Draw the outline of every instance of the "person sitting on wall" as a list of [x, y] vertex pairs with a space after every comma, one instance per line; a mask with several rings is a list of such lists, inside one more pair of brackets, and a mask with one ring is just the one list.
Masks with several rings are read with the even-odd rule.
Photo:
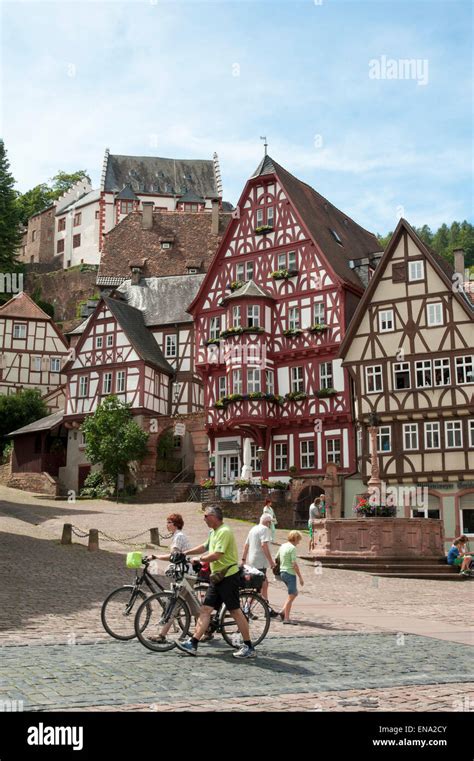
[[447, 563], [451, 565], [460, 566], [460, 571], [461, 575], [470, 576], [470, 567], [472, 560], [472, 556], [465, 554], [465, 542], [461, 541], [466, 537], [458, 537], [453, 542], [453, 544], [447, 554]]

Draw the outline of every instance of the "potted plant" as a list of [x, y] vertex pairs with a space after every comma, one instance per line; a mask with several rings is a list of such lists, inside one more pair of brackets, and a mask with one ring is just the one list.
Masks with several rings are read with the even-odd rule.
[[201, 488], [206, 489], [211, 489], [215, 488], [215, 480], [211, 478], [206, 478], [208, 479], [201, 479], [200, 484]]
[[290, 392], [285, 395], [285, 399], [289, 401], [299, 401], [307, 398], [307, 393], [303, 391], [298, 391], [300, 392]]
[[309, 329], [309, 332], [314, 333], [321, 333], [328, 329], [328, 326], [324, 324], [320, 323], [315, 323], [317, 324], [313, 324]]
[[248, 326], [243, 328], [242, 327], [242, 332], [248, 334], [257, 334], [264, 333], [265, 331], [264, 327], [258, 326]]
[[217, 338], [212, 338], [208, 339], [204, 342], [205, 346], [214, 345], [219, 345], [220, 343], [220, 338], [216, 337]]
[[239, 280], [231, 282], [230, 286], [230, 290], [233, 292], [239, 289], [245, 285], [245, 281], [240, 281]]
[[372, 504], [369, 496], [363, 496], [358, 498], [358, 502], [353, 509], [357, 516], [362, 517], [395, 517], [396, 513], [396, 507], [394, 506]]
[[336, 389], [332, 387], [327, 387], [329, 388], [323, 388], [316, 391], [316, 396], [319, 398], [327, 398], [333, 396], [338, 393]]
[[236, 335], [241, 335], [244, 329], [240, 326], [233, 326], [228, 328], [221, 332], [219, 338], [225, 338], [230, 337]]
[[283, 335], [287, 337], [297, 337], [303, 334], [303, 330], [300, 328], [294, 328], [292, 329], [288, 329], [283, 331]]
[[268, 233], [273, 231], [273, 227], [274, 226], [265, 224], [260, 226], [256, 227], [254, 231], [256, 235], [264, 235]]
[[292, 269], [289, 270], [284, 268], [273, 271], [270, 276], [275, 280], [280, 280], [284, 279], [286, 280], [296, 276], [298, 274], [298, 270]]

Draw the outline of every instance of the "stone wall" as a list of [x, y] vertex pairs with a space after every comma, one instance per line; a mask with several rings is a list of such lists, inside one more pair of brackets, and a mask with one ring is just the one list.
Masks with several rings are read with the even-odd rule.
[[79, 303], [99, 294], [99, 290], [96, 285], [97, 271], [82, 271], [78, 269], [62, 270], [43, 273], [28, 271], [25, 277], [25, 290], [30, 296], [38, 286], [41, 290], [41, 299], [54, 305], [55, 311], [55, 322], [61, 322], [77, 320], [78, 308]]
[[59, 492], [58, 482], [48, 474], [44, 473], [16, 473], [7, 481], [6, 486], [37, 494], [44, 494], [50, 496], [57, 496]]
[[254, 523], [258, 523], [263, 511], [264, 502], [267, 497], [272, 499], [272, 506], [277, 518], [279, 529], [292, 529], [295, 525], [295, 513], [294, 506], [291, 500], [287, 499], [285, 492], [274, 498], [274, 494], [263, 491], [261, 498], [244, 499], [237, 503], [217, 497], [214, 490], [202, 490], [203, 509], [210, 504], [216, 505], [220, 507], [226, 517], [231, 518], [250, 521]]

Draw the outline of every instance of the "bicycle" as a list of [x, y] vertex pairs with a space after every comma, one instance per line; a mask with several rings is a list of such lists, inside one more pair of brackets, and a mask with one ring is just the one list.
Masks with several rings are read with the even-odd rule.
[[[135, 618], [135, 633], [140, 642], [149, 649], [156, 652], [165, 652], [175, 648], [177, 640], [184, 640], [188, 636], [192, 617], [190, 607], [184, 596], [186, 594], [191, 596], [197, 604], [202, 604], [207, 584], [197, 583], [193, 588], [185, 577], [189, 569], [189, 563], [184, 555], [178, 556], [171, 557], [172, 565], [167, 572], [172, 578], [171, 589], [153, 594], [144, 601], [137, 610]], [[262, 642], [268, 632], [271, 620], [269, 607], [266, 601], [255, 589], [241, 588], [239, 595], [241, 608], [248, 621], [252, 643], [256, 646]], [[212, 613], [209, 627], [206, 633], [209, 638], [215, 633], [221, 633], [227, 644], [234, 648], [242, 647], [243, 641], [236, 623], [224, 604], [220, 608]], [[165, 626], [168, 630], [163, 633]]]
[[[149, 595], [144, 592], [142, 587], [146, 586], [152, 595], [165, 589], [149, 572], [148, 567], [151, 561], [143, 557], [142, 562], [143, 567], [140, 574], [138, 567], [136, 571], [136, 577], [134, 585], [125, 585], [114, 590], [107, 596], [102, 605], [101, 612], [101, 618], [102, 624], [107, 633], [114, 638], [123, 641], [127, 641], [135, 638], [134, 618], [137, 606], [147, 599]], [[129, 630], [131, 626], [131, 634]]]

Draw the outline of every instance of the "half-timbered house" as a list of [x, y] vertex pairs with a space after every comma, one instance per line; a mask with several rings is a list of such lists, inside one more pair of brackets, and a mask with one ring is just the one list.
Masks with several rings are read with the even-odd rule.
[[381, 479], [390, 497], [398, 502], [398, 515], [443, 518], [447, 541], [462, 532], [474, 536], [474, 348], [473, 303], [465, 286], [463, 255], [461, 251], [455, 252], [455, 268], [428, 248], [404, 219], [398, 225], [359, 305], [340, 349], [343, 365], [350, 374], [354, 387], [357, 424], [357, 476], [350, 478], [351, 488], [346, 489], [346, 514], [350, 514], [353, 494], [365, 492], [371, 472], [368, 425], [377, 427], [377, 450]]
[[247, 181], [232, 219], [190, 311], [194, 317], [196, 334], [196, 367], [204, 379], [204, 402], [207, 413], [207, 427], [217, 482], [229, 483], [241, 475], [243, 439], [252, 439], [252, 468], [255, 475], [288, 481], [292, 475], [308, 479], [323, 474], [327, 462], [337, 462], [341, 473], [351, 473], [355, 466], [355, 459], [349, 377], [336, 355], [348, 324], [381, 253], [377, 239], [306, 184], [297, 179], [266, 155], [253, 176]]
[[54, 322], [23, 290], [0, 307], [0, 394], [15, 394], [24, 389], [38, 389], [43, 396], [65, 383], [63, 368], [68, 356], [68, 346], [64, 337]]

